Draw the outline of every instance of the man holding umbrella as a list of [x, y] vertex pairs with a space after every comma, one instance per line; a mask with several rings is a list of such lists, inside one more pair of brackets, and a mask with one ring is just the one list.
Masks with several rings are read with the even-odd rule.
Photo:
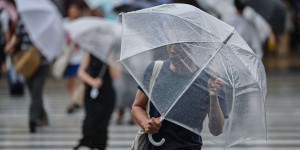
[[[190, 5], [182, 4], [167, 4], [159, 6], [122, 14], [123, 34], [120, 60], [137, 82], [139, 86], [132, 109], [132, 115], [141, 127], [135, 141], [139, 148], [133, 147], [135, 149], [200, 149], [202, 145], [202, 138], [212, 141], [226, 147], [233, 145], [244, 139], [260, 136], [264, 137], [265, 125], [263, 113], [263, 104], [266, 93], [266, 77], [262, 63], [233, 27]], [[148, 138], [143, 136], [146, 131]], [[138, 139], [145, 139], [144, 143]]]
[[[146, 133], [154, 134], [154, 139], [160, 139], [164, 137], [168, 140], [160, 147], [153, 146], [147, 139], [142, 150], [163, 149], [192, 149], [197, 150], [201, 149], [202, 144], [202, 140], [200, 136], [180, 126], [166, 120], [161, 122], [159, 117], [161, 116], [159, 112], [151, 102], [150, 105], [149, 111], [150, 119], [147, 115], [147, 107], [149, 99], [140, 86], [139, 85], [135, 100], [132, 107], [132, 114], [139, 125], [143, 128]], [[224, 119], [228, 118], [224, 100], [218, 96], [220, 91], [221, 81], [213, 77], [206, 73], [203, 73], [193, 84], [182, 97], [180, 101], [191, 101], [191, 99], [198, 99], [199, 101], [203, 101], [203, 110], [198, 112], [203, 116], [202, 123], [208, 113], [209, 116], [209, 128], [211, 133], [216, 136], [222, 133], [224, 123]], [[155, 94], [155, 91], [164, 90], [158, 87], [166, 87], [166, 84], [172, 84], [171, 80], [180, 82], [190, 75], [198, 69], [191, 59], [190, 60], [185, 52], [184, 44], [172, 44], [165, 47], [169, 56], [168, 60], [163, 61], [160, 72], [161, 72], [156, 81], [156, 88], [154, 88], [151, 95], [161, 97]], [[144, 74], [144, 81], [145, 85], [150, 85], [151, 76], [154, 69], [155, 64], [151, 63], [147, 68]], [[168, 88], [174, 88], [175, 86], [169, 85]], [[207, 87], [208, 92], [201, 87]], [[173, 82], [174, 85], [177, 83]]]

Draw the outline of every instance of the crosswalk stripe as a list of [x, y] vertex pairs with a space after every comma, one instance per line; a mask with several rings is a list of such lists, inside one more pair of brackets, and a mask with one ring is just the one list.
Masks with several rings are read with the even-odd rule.
[[[48, 84], [44, 94], [46, 110], [49, 112], [50, 122], [50, 126], [48, 127], [39, 128], [37, 134], [28, 134], [28, 107], [30, 103], [30, 98], [27, 91], [25, 97], [10, 97], [6, 88], [0, 85], [0, 150], [69, 150], [76, 145], [81, 136], [81, 127], [84, 114], [83, 110], [81, 110], [75, 114], [67, 115], [65, 111], [69, 101], [67, 93], [62, 84], [55, 81], [49, 84]], [[299, 118], [300, 114], [300, 103], [299, 99], [300, 95], [300, 84], [291, 82], [280, 84], [280, 83], [285, 81], [280, 80], [279, 83], [273, 83], [269, 85], [268, 94], [266, 104], [267, 108], [268, 136], [268, 141], [262, 140], [247, 141], [227, 149], [230, 150], [300, 150], [300, 122]], [[113, 120], [115, 120], [116, 114], [114, 114], [109, 129], [109, 138], [107, 150], [129, 150], [137, 131], [140, 128], [136, 125], [132, 126], [128, 125], [115, 125]], [[204, 144], [203, 149], [208, 150], [224, 150], [212, 142], [204, 140]], [[271, 82], [277, 82], [275, 79]]]

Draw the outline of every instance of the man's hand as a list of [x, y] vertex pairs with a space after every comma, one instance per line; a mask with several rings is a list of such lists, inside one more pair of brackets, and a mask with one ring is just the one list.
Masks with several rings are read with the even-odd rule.
[[151, 117], [153, 118], [147, 120], [143, 125], [143, 128], [146, 133], [154, 134], [158, 132], [161, 126], [161, 123], [159, 118], [155, 118]]
[[214, 77], [211, 77], [208, 81], [208, 89], [210, 96], [217, 96], [219, 90], [222, 83], [222, 82]]

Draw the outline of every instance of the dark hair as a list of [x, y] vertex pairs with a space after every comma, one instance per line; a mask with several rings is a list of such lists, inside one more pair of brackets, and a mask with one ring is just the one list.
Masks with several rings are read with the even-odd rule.
[[172, 0], [172, 3], [182, 3], [191, 5], [196, 7], [202, 9], [198, 2], [195, 0]]
[[85, 7], [83, 2], [79, 0], [74, 0], [76, 1], [71, 1], [68, 6], [68, 8], [69, 10], [69, 7], [74, 6], [76, 6], [78, 9], [83, 10]]
[[234, 0], [234, 4], [237, 10], [242, 12], [246, 6], [245, 2], [244, 2], [241, 0]]

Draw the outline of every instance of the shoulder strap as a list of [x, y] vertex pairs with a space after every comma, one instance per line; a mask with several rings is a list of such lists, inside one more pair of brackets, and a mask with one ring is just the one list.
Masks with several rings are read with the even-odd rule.
[[150, 80], [149, 91], [149, 98], [147, 106], [147, 113], [149, 117], [150, 98], [152, 94], [152, 91], [155, 84], [155, 82], [159, 74], [163, 64], [163, 61], [158, 60], [160, 61], [155, 61], [155, 63], [153, 69], [152, 75]]
[[[131, 150], [141, 150], [146, 140], [147, 136], [147, 135], [143, 129], [141, 128], [140, 128], [134, 141], [134, 142], [131, 147]], [[155, 63], [153, 69], [152, 75], [150, 80], [149, 91], [150, 95], [148, 96], [151, 97], [152, 90], [154, 86], [156, 79], [158, 76], [162, 67], [163, 63], [163, 61], [155, 61]], [[150, 117], [149, 113], [150, 107], [150, 100], [149, 98], [147, 105], [147, 113], [148, 117]]]

